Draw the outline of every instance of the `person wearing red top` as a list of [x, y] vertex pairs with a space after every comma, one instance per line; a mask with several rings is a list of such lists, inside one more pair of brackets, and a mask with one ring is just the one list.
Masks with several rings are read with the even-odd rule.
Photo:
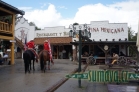
[[27, 43], [27, 47], [33, 49], [35, 44], [34, 45], [34, 41], [32, 40]]
[[[47, 50], [50, 56], [50, 49], [49, 45], [48, 40], [45, 40], [44, 43], [44, 50]], [[51, 62], [54, 64], [53, 60], [50, 58]], [[50, 69], [50, 65], [48, 65], [48, 69]]]
[[47, 51], [50, 52], [49, 50], [50, 50], [48, 42], [48, 40], [45, 40], [44, 43], [44, 50], [48, 50]]
[[34, 49], [35, 47], [34, 41], [32, 40], [30, 41], [26, 44], [28, 49], [30, 50], [35, 54], [36, 58], [36, 62], [38, 62], [38, 57], [39, 59], [38, 55]]

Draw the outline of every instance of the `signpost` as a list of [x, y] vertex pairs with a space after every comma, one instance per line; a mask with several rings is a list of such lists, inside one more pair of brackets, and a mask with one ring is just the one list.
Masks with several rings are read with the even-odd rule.
[[129, 73], [129, 74], [128, 78], [131, 79], [139, 79], [139, 74], [135, 73]]
[[83, 79], [90, 80], [88, 81], [95, 82], [128, 82], [130, 80], [135, 79], [133, 80], [138, 80], [139, 78], [139, 73], [133, 73], [126, 71], [118, 72], [120, 71], [111, 71], [109, 70], [105, 71], [101, 70], [99, 71], [90, 71], [87, 73], [77, 73], [69, 75], [66, 75], [67, 78]]
[[84, 79], [88, 79], [88, 73], [81, 73], [83, 74], [78, 74], [66, 75], [66, 77], [71, 78], [76, 78], [79, 79], [77, 78]]

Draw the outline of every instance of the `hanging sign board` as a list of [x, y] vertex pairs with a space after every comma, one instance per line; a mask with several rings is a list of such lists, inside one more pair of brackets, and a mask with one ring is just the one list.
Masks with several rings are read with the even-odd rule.
[[13, 43], [17, 42], [14, 40], [10, 40], [10, 42], [15, 42]]

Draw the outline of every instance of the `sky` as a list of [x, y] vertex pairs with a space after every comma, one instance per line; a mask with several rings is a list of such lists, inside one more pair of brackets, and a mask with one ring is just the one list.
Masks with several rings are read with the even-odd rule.
[[135, 32], [139, 31], [138, 30], [139, 16], [139, 0], [2, 0], [5, 2], [20, 9], [25, 11], [25, 15], [24, 16], [28, 21], [29, 22], [34, 22], [38, 28], [44, 29], [44, 27], [48, 27], [65, 26], [67, 29], [71, 23], [72, 24], [76, 22], [80, 24], [84, 24], [85, 23], [90, 24], [91, 21], [109, 21], [109, 23], [128, 23], [128, 27], [132, 27], [130, 28]]

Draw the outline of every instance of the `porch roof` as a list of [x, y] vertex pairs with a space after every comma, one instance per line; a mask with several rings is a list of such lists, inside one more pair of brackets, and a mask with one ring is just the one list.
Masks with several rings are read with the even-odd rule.
[[17, 8], [1, 0], [0, 1], [0, 7], [1, 7], [8, 10], [15, 12], [13, 13], [24, 15], [26, 13], [24, 11], [20, 10]]
[[67, 45], [71, 45], [70, 42], [72, 42], [72, 38], [70, 37], [48, 37], [50, 38], [44, 37], [46, 38], [35, 38], [34, 40], [35, 44], [42, 45], [46, 39], [49, 39], [51, 44], [54, 45], [63, 45], [61, 44]]
[[[99, 45], [97, 44], [102, 45], [118, 45], [116, 44], [123, 45], [136, 45], [136, 41], [86, 41], [82, 42], [82, 44], [86, 44]], [[69, 42], [74, 45], [78, 45], [78, 42]]]

